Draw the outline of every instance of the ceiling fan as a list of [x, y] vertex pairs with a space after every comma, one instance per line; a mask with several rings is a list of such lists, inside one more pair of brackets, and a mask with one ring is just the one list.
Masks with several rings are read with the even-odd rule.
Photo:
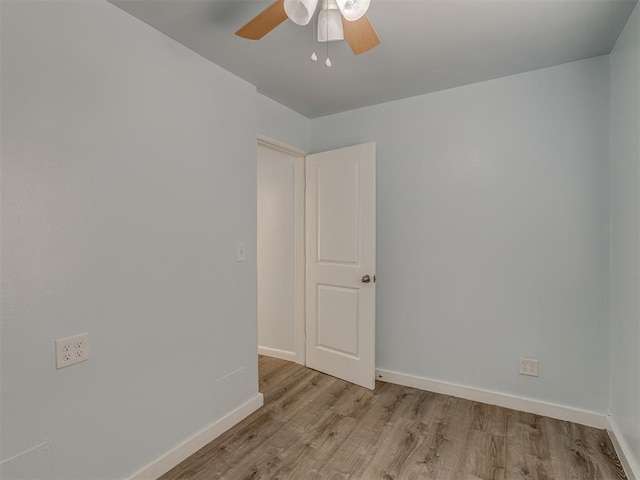
[[[366, 14], [370, 0], [320, 0], [320, 11], [318, 15], [318, 42], [324, 42], [345, 39], [355, 55], [366, 52], [379, 44], [380, 40]], [[236, 35], [247, 39], [258, 40], [274, 29], [288, 18], [298, 25], [307, 25], [314, 16], [319, 0], [277, 0], [237, 31]]]

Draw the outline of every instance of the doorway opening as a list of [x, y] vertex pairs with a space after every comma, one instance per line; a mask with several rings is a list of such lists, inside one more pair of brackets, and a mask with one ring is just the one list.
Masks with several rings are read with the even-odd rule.
[[258, 353], [299, 363], [305, 365], [305, 253], [304, 226], [305, 153], [266, 137], [259, 137], [257, 151], [257, 263]]
[[258, 353], [299, 363], [370, 389], [375, 387], [375, 257], [376, 214], [375, 143], [370, 143], [307, 155], [270, 140], [259, 139], [257, 173], [257, 218]]

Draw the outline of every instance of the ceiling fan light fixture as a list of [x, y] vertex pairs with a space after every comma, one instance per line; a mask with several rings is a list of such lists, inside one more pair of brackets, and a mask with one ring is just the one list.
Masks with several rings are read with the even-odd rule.
[[329, 10], [321, 10], [318, 15], [317, 36], [317, 41], [320, 42], [336, 41], [344, 39], [344, 35], [341, 17], [340, 16], [340, 11], [331, 9]]
[[351, 21], [355, 21], [359, 19], [366, 14], [370, 4], [370, 0], [336, 0], [339, 9], [342, 14], [346, 20]]
[[298, 25], [302, 26], [307, 25], [314, 15], [319, 0], [284, 0], [284, 9], [288, 18]]

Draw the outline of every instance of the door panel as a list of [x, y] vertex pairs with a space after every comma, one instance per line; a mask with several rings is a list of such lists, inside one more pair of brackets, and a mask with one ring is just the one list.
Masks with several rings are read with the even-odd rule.
[[317, 347], [350, 356], [357, 359], [359, 352], [359, 340], [358, 336], [359, 324], [359, 289], [339, 287], [328, 285], [318, 285], [317, 294]]
[[317, 260], [321, 263], [346, 263], [356, 265], [360, 264], [359, 214], [358, 195], [359, 191], [358, 184], [359, 177], [358, 166], [358, 157], [335, 162], [330, 162], [316, 166], [317, 178], [317, 192], [318, 220], [317, 225], [322, 228], [317, 232]]
[[375, 272], [375, 144], [371, 143], [307, 156], [306, 173], [307, 193], [306, 197], [307, 289], [306, 309], [307, 313], [307, 363], [309, 367], [369, 388], [375, 387], [375, 282], [363, 283], [362, 279], [366, 274], [373, 280]]

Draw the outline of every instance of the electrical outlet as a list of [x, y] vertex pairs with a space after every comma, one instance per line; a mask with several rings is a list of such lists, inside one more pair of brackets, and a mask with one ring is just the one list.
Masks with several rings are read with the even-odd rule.
[[84, 361], [89, 359], [89, 344], [88, 333], [84, 333], [82, 334], [55, 340], [56, 352], [56, 368], [59, 369]]
[[519, 365], [519, 374], [526, 375], [538, 377], [538, 359], [526, 358], [521, 357]]

